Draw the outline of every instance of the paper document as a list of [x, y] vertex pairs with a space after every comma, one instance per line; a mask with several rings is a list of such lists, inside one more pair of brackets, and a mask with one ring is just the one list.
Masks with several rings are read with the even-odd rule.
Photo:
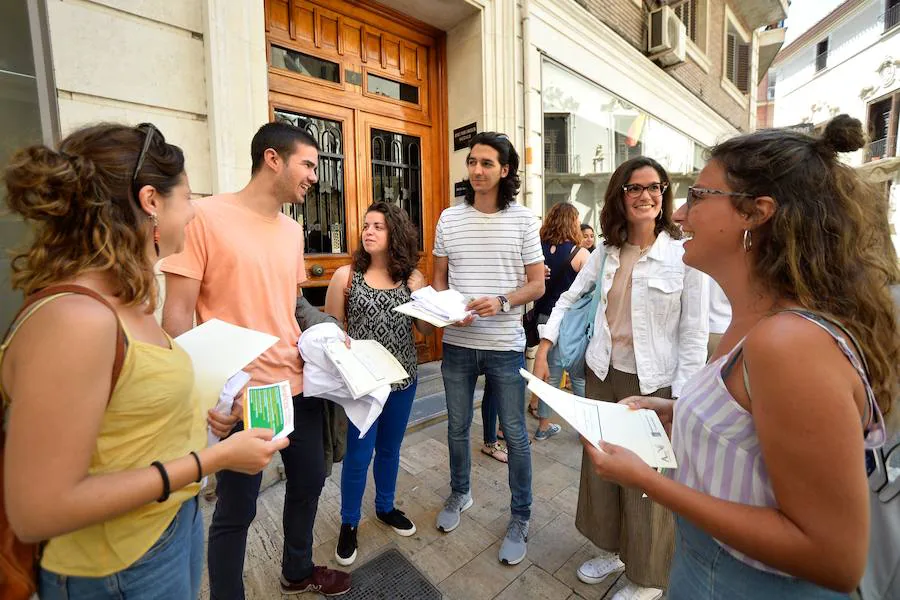
[[422, 320], [438, 327], [444, 327], [464, 319], [470, 314], [465, 308], [467, 302], [464, 296], [456, 290], [445, 290], [438, 293], [430, 286], [412, 292], [412, 300], [405, 304], [398, 306], [394, 310]]
[[333, 340], [325, 345], [327, 356], [337, 368], [354, 399], [358, 399], [385, 385], [396, 383], [408, 378], [409, 374], [394, 356], [379, 342], [372, 340], [352, 340], [350, 349], [341, 341]]
[[[241, 390], [246, 386], [250, 379], [250, 375], [244, 371], [239, 371], [235, 375], [228, 379], [220, 393], [219, 398], [214, 410], [221, 414], [230, 415], [232, 411], [234, 399]], [[208, 445], [213, 445], [221, 439], [208, 428]]]
[[[214, 390], [214, 399], [218, 397], [227, 380], [237, 373], [277, 342], [277, 337], [261, 332], [241, 327], [216, 319], [212, 319], [178, 336], [175, 340], [191, 357], [198, 389], [205, 394], [210, 390]], [[216, 402], [212, 400], [207, 408], [214, 406]]]
[[676, 468], [677, 464], [672, 446], [656, 413], [647, 409], [634, 410], [625, 405], [586, 399], [567, 393], [544, 382], [525, 370], [520, 368], [520, 374], [528, 381], [528, 388], [578, 431], [583, 436], [598, 448], [600, 440], [624, 447], [634, 452], [652, 468]]
[[294, 429], [294, 420], [293, 401], [289, 382], [285, 380], [278, 383], [261, 386], [252, 386], [246, 389], [244, 404], [244, 423], [246, 428], [268, 428], [274, 432], [273, 439], [278, 439], [288, 436]]

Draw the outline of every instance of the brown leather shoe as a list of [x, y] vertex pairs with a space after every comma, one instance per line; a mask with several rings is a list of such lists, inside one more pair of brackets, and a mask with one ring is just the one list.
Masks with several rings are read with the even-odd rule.
[[338, 596], [344, 594], [350, 590], [351, 582], [351, 577], [349, 573], [330, 569], [322, 566], [316, 566], [310, 576], [300, 582], [289, 582], [281, 575], [281, 586], [283, 594], [299, 594], [307, 592], [316, 592], [326, 596]]

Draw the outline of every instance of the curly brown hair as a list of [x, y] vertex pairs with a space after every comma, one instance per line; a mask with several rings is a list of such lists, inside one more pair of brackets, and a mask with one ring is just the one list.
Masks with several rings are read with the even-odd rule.
[[[383, 202], [376, 202], [369, 206], [365, 213], [378, 212], [384, 215], [388, 236], [389, 272], [393, 281], [405, 283], [416, 268], [418, 261], [418, 232], [404, 209], [391, 203]], [[360, 243], [352, 258], [352, 269], [365, 274], [371, 264], [371, 256]]]
[[572, 203], [562, 202], [553, 205], [544, 218], [539, 234], [541, 241], [552, 245], [556, 245], [571, 241], [577, 245], [581, 243], [583, 237], [580, 225], [580, 216], [576, 207]]
[[[27, 247], [12, 254], [12, 286], [27, 295], [59, 282], [69, 280], [87, 272], [106, 272], [117, 287], [116, 296], [127, 306], [147, 303], [150, 311], [156, 308], [158, 291], [152, 263], [146, 253], [151, 234], [150, 221], [138, 205], [136, 190], [151, 184], [161, 195], [167, 195], [179, 183], [184, 172], [184, 155], [179, 147], [166, 143], [161, 132], [146, 123], [136, 127], [114, 124], [100, 124], [75, 131], [64, 139], [56, 151], [40, 144], [20, 150], [11, 159], [4, 173], [8, 207], [33, 225], [33, 234]], [[135, 174], [140, 152], [152, 127], [153, 133], [143, 164]]]
[[832, 120], [819, 138], [784, 129], [771, 129], [729, 139], [710, 150], [710, 159], [723, 167], [729, 185], [735, 191], [750, 194], [753, 198], [731, 197], [736, 209], [750, 218], [755, 214], [754, 198], [768, 195], [778, 204], [772, 217], [751, 231], [753, 252], [750, 256], [754, 277], [777, 295], [811, 310], [830, 315], [850, 330], [861, 345], [869, 369], [870, 381], [882, 410], [887, 415], [900, 387], [900, 334], [888, 285], [897, 282], [897, 264], [885, 221], [887, 213], [883, 192], [860, 179], [856, 171], [839, 160], [838, 153], [856, 150], [866, 144], [860, 121], [843, 114]]
[[[625, 208], [623, 187], [629, 183], [630, 178], [634, 171], [647, 167], [653, 168], [659, 176], [660, 183], [671, 184], [666, 170], [656, 160], [642, 155], [623, 162], [613, 173], [606, 190], [604, 202], [600, 217], [600, 223], [604, 245], [622, 247], [627, 240], [627, 221]], [[681, 228], [672, 220], [673, 208], [673, 195], [671, 185], [668, 185], [662, 196], [662, 207], [655, 224], [655, 236], [664, 231], [674, 239], [681, 239]]]

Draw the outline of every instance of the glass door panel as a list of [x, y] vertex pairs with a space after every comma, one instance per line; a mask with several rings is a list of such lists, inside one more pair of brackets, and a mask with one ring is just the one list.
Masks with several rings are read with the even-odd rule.
[[424, 250], [424, 241], [422, 233], [422, 204], [421, 141], [419, 137], [373, 128], [370, 131], [370, 144], [372, 172], [372, 203], [382, 201], [398, 205], [406, 211], [419, 233], [419, 250]]
[[342, 254], [347, 252], [347, 221], [345, 195], [345, 149], [343, 124], [339, 121], [275, 109], [275, 120], [287, 122], [303, 129], [319, 143], [318, 183], [309, 191], [303, 204], [285, 204], [282, 211], [296, 220], [303, 226], [306, 254]]

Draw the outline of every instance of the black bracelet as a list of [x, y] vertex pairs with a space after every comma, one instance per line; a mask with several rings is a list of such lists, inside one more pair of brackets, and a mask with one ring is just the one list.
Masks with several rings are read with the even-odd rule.
[[170, 483], [167, 472], [162, 463], [157, 460], [150, 464], [158, 470], [162, 479], [163, 487], [163, 492], [161, 497], [156, 501], [161, 503], [167, 501], [170, 495]]
[[202, 465], [198, 455], [196, 451], [191, 451], [190, 454], [194, 459], [196, 463], [197, 467], [198, 474], [197, 478], [194, 482], [201, 482], [203, 475]]

